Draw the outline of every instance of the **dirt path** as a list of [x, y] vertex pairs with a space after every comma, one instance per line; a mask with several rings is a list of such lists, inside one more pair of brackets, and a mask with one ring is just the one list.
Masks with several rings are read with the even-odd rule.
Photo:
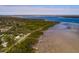
[[[79, 25], [75, 24], [71, 24], [67, 23], [69, 24], [65, 23], [61, 23], [57, 25], [52, 28], [51, 28], [44, 32], [44, 35], [39, 38], [39, 41], [38, 44], [34, 47], [38, 48], [36, 52], [79, 52]], [[65, 25], [64, 26], [64, 24], [65, 24]], [[69, 26], [70, 26], [70, 27], [69, 28]]]

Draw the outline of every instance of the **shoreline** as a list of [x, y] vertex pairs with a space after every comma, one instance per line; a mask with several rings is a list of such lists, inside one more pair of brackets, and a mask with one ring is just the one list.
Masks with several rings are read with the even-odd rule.
[[[79, 26], [78, 24], [70, 23], [60, 23], [60, 24], [53, 26], [55, 27], [50, 28], [43, 33], [45, 34], [38, 39], [39, 41], [36, 46], [37, 50], [36, 49], [36, 53], [46, 53], [51, 52], [49, 53], [56, 52], [79, 52], [79, 46], [78, 48], [79, 43], [79, 39], [77, 38], [79, 38], [78, 33], [79, 35], [79, 29], [78, 31], [79, 27], [78, 26]], [[68, 25], [66, 26], [61, 26], [63, 25]], [[70, 26], [70, 28], [66, 27], [69, 26]], [[76, 28], [78, 27], [78, 29]], [[75, 25], [75, 26], [74, 27], [74, 25]], [[72, 29], [73, 29], [73, 30], [72, 31]]]

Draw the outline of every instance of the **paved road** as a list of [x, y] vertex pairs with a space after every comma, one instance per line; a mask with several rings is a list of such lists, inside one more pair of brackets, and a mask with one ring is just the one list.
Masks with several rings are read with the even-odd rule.
[[20, 38], [17, 42], [12, 45], [7, 49], [3, 52], [8, 52], [10, 50], [16, 45], [22, 41], [26, 39], [24, 38], [26, 38], [30, 35], [32, 34], [30, 33], [27, 34]]
[[56, 25], [53, 27], [44, 32], [44, 35], [39, 38], [39, 42], [38, 43], [35, 47], [37, 48], [36, 52], [46, 52], [44, 53], [49, 52], [79, 52], [79, 24], [67, 23], [61, 23], [57, 25]]
[[28, 39], [28, 35], [29, 36], [33, 33], [37, 31], [39, 31], [43, 29], [43, 28], [47, 26], [46, 24], [45, 26], [44, 26], [33, 31], [29, 33], [28, 33], [15, 42], [15, 43], [6, 49], [3, 53], [5, 53], [12, 49], [13, 47], [19, 43], [20, 43], [26, 39], [27, 37]]

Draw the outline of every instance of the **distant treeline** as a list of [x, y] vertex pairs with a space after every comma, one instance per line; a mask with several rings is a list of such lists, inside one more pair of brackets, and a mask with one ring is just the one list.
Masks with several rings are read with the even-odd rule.
[[23, 20], [40, 20], [44, 21], [44, 19], [38, 19], [28, 18], [24, 18], [12, 16], [0, 16], [0, 20], [4, 20], [2, 19], [6, 20], [7, 18], [7, 20], [11, 19], [12, 20], [18, 20], [16, 19]]
[[79, 18], [79, 15], [65, 15], [63, 16], [60, 17], [71, 18]]

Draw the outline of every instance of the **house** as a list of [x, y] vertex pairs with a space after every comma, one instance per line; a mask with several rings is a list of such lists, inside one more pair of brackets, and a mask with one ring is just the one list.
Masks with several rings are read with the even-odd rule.
[[16, 36], [14, 40], [17, 40], [24, 36], [24, 34], [20, 33], [22, 34], [20, 34], [17, 36]]
[[3, 47], [7, 47], [8, 42], [4, 42], [1, 44]]
[[14, 40], [16, 40], [20, 39], [20, 38], [19, 34], [18, 36], [16, 36]]

